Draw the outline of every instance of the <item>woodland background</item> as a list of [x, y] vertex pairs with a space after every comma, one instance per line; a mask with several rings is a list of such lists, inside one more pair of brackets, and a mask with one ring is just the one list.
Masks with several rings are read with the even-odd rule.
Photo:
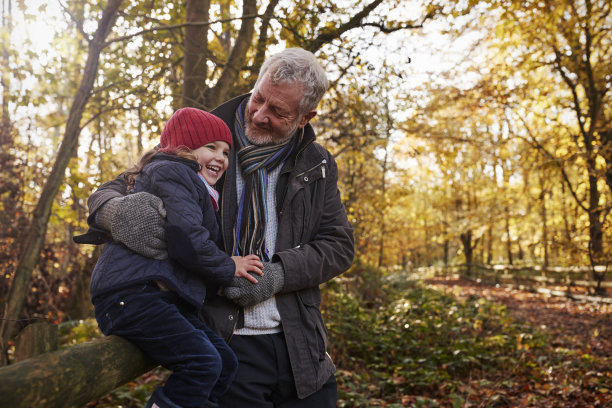
[[[227, 99], [250, 90], [264, 58], [277, 50], [295, 45], [313, 51], [328, 71], [332, 86], [313, 121], [319, 141], [333, 153], [339, 165], [342, 197], [355, 231], [357, 256], [353, 269], [325, 287], [325, 308], [341, 387], [340, 406], [504, 406], [549, 404], [551, 400], [524, 397], [538, 387], [558, 392], [559, 401], [579, 394], [582, 406], [608, 406], [611, 377], [609, 343], [601, 343], [600, 327], [610, 327], [610, 309], [605, 304], [590, 308], [599, 325], [579, 341], [596, 342], [600, 351], [562, 351], [547, 335], [510, 318], [507, 310], [483, 296], [488, 289], [472, 287], [478, 269], [488, 265], [556, 267], [587, 267], [586, 279], [594, 283], [609, 281], [612, 193], [612, 55], [611, 4], [603, 0], [493, 0], [448, 2], [440, 0], [288, 0], [66, 1], [2, 0], [0, 164], [0, 294], [2, 363], [10, 363], [13, 337], [23, 326], [34, 321], [66, 322], [82, 319], [90, 329], [67, 338], [92, 336], [88, 279], [101, 247], [75, 245], [71, 236], [86, 231], [87, 197], [102, 183], [114, 177], [156, 144], [164, 122], [181, 105], [210, 110]], [[149, 388], [141, 382], [101, 403], [143, 407]], [[445, 278], [424, 279], [418, 268], [435, 266]], [[606, 297], [606, 287], [596, 286], [590, 293]], [[459, 266], [462, 278], [455, 281], [450, 268]], [[538, 306], [543, 313], [552, 300]], [[567, 373], [563, 382], [553, 373]]]

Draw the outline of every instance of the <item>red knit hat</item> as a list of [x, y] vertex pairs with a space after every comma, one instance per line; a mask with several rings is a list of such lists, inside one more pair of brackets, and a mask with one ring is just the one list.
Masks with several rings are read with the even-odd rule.
[[216, 141], [226, 141], [232, 148], [232, 135], [228, 127], [223, 120], [212, 114], [202, 110], [189, 107], [178, 109], [167, 122], [162, 132], [160, 142], [161, 150], [168, 150], [181, 146], [185, 146], [192, 150], [194, 150], [208, 143]]

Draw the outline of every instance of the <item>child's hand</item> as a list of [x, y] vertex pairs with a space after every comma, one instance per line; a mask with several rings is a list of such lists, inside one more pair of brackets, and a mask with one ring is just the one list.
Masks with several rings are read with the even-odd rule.
[[251, 274], [249, 274], [249, 271], [254, 273], [260, 276], [263, 276], [263, 264], [260, 260], [258, 256], [252, 254], [245, 256], [231, 256], [236, 265], [235, 273], [235, 277], [242, 277], [248, 280], [253, 283], [257, 283], [257, 279]]

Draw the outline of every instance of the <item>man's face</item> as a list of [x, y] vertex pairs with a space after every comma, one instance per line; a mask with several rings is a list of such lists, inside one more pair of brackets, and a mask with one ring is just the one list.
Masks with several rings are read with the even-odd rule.
[[316, 113], [315, 111], [304, 114], [299, 113], [298, 107], [303, 95], [302, 85], [289, 83], [273, 84], [266, 75], [254, 91], [246, 107], [245, 116], [246, 136], [250, 143], [257, 145], [273, 145], [282, 143], [291, 137], [297, 129], [305, 126]]

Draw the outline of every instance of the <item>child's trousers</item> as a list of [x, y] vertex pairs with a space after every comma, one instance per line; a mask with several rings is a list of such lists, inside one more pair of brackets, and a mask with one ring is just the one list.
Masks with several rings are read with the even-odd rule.
[[96, 319], [101, 330], [105, 335], [115, 335], [123, 337], [135, 344], [152, 359], [166, 368], [173, 371], [163, 388], [163, 393], [176, 405], [186, 408], [199, 408], [205, 406], [209, 400], [214, 402], [229, 388], [237, 370], [237, 359], [230, 347], [198, 318], [194, 307], [170, 291], [161, 291], [154, 281], [93, 298]]

